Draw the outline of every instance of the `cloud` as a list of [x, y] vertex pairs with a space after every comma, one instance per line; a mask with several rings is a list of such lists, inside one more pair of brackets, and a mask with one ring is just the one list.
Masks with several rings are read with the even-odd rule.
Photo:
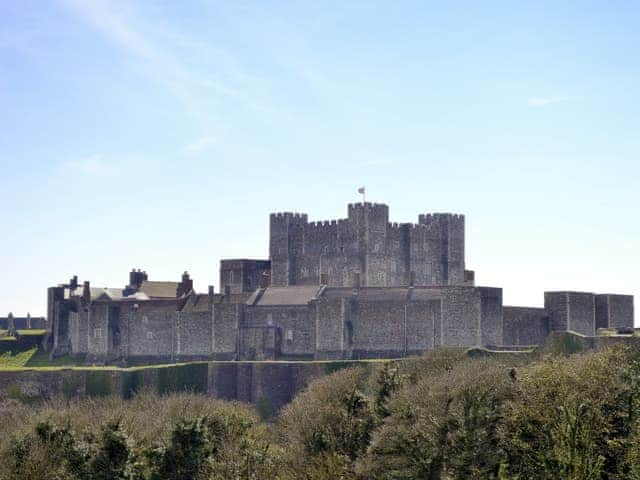
[[206, 135], [198, 138], [193, 141], [185, 146], [184, 151], [188, 154], [197, 155], [205, 150], [213, 143], [215, 139], [211, 136]]
[[568, 99], [566, 97], [556, 96], [549, 97], [532, 97], [527, 100], [528, 105], [531, 107], [543, 107], [547, 106], [551, 104], [559, 103]]
[[[211, 110], [203, 107], [205, 95], [209, 93], [238, 102], [253, 110], [273, 113], [278, 111], [271, 104], [264, 80], [246, 73], [239, 67], [237, 58], [224, 48], [191, 38], [186, 32], [171, 30], [166, 22], [149, 20], [154, 16], [136, 12], [134, 3], [99, 0], [60, 0], [66, 7], [108, 40], [137, 61], [134, 65], [153, 81], [158, 83], [184, 104], [191, 113], [204, 120], [212, 116]], [[207, 58], [209, 63], [201, 61]]]

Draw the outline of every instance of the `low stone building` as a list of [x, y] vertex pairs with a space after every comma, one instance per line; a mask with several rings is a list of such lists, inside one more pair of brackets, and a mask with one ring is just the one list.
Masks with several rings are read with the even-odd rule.
[[69, 283], [48, 289], [49, 347], [54, 355], [67, 354], [82, 356], [91, 362], [124, 360], [146, 362], [188, 359], [210, 359], [231, 360], [387, 358], [414, 355], [443, 346], [478, 346], [507, 348], [540, 345], [552, 331], [573, 331], [586, 336], [595, 336], [599, 328], [634, 329], [633, 296], [576, 292], [545, 292], [544, 308], [502, 306], [502, 289], [474, 286], [475, 273], [465, 268], [464, 216], [460, 215], [434, 214], [420, 215], [417, 225], [388, 223], [388, 206], [368, 203], [349, 205], [347, 219], [327, 222], [308, 222], [305, 214], [283, 213], [270, 216], [270, 258], [262, 260], [241, 259], [223, 260], [220, 266], [220, 294], [210, 287], [207, 294], [197, 294], [186, 271], [179, 282], [150, 281], [145, 271], [133, 270], [125, 288], [96, 288], [73, 277]]

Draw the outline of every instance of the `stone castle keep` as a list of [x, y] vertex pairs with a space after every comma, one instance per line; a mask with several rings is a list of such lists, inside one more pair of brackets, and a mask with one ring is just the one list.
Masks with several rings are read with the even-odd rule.
[[279, 213], [270, 215], [269, 260], [232, 259], [220, 261], [220, 293], [210, 286], [206, 294], [195, 293], [188, 272], [178, 282], [152, 281], [145, 271], [132, 270], [125, 288], [96, 288], [73, 277], [69, 283], [48, 288], [48, 346], [54, 355], [71, 354], [93, 362], [130, 360], [154, 362], [187, 359], [247, 360], [392, 358], [418, 354], [442, 346], [480, 346], [508, 349], [542, 344], [552, 331], [570, 331], [594, 337], [602, 327], [623, 333], [633, 331], [634, 313], [633, 296], [579, 292], [544, 292], [544, 308], [503, 306], [501, 288], [475, 287], [473, 271], [465, 269], [465, 228], [463, 215], [443, 214], [419, 215], [417, 224], [389, 222], [389, 208], [384, 204], [359, 203], [348, 205], [348, 218], [326, 222], [309, 222], [305, 214]]

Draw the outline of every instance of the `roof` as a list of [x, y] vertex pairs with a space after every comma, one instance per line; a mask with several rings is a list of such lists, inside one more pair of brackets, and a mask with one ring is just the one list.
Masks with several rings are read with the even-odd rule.
[[178, 288], [181, 284], [177, 282], [161, 281], [150, 281], [144, 280], [138, 291], [142, 292], [151, 298], [176, 298], [178, 295]]
[[321, 287], [318, 285], [313, 285], [309, 286], [267, 287], [262, 295], [255, 304], [260, 306], [283, 305], [305, 305], [317, 297]]
[[223, 303], [231, 303], [235, 304], [240, 303], [245, 303], [251, 296], [252, 298], [253, 293], [244, 292], [242, 293], [232, 294], [227, 297], [223, 294], [218, 293], [214, 295], [214, 303], [218, 304]]
[[206, 294], [197, 294], [189, 296], [182, 310], [184, 312], [209, 312], [209, 296]]

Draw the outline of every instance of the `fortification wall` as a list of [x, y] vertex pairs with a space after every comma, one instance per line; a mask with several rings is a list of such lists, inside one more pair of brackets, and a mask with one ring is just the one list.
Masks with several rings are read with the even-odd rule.
[[315, 353], [316, 359], [340, 359], [344, 358], [345, 346], [345, 300], [340, 298], [321, 298], [312, 302], [312, 312], [315, 312], [315, 327], [316, 349]]
[[596, 327], [596, 302], [594, 293], [582, 292], [545, 292], [545, 308], [549, 316], [551, 331], [563, 331], [567, 330], [579, 333], [583, 335], [591, 336], [595, 335]]
[[280, 343], [280, 338], [279, 333], [274, 326], [263, 326], [259, 327], [245, 327], [240, 330], [238, 359], [251, 361], [256, 360], [273, 360], [277, 358], [278, 347]]
[[311, 316], [309, 306], [302, 306], [246, 307], [245, 326], [260, 327], [272, 326], [276, 328], [278, 333], [277, 354], [289, 357], [313, 358], [315, 351], [315, 316]]
[[591, 293], [579, 292], [569, 292], [568, 296], [569, 302], [569, 330], [585, 335], [590, 336], [595, 335], [596, 328], [595, 311], [595, 295]]
[[133, 357], [137, 356], [144, 357], [157, 356], [162, 358], [171, 357], [176, 354], [175, 344], [176, 340], [176, 325], [177, 321], [175, 307], [157, 305], [140, 302], [138, 310], [132, 312], [130, 319], [127, 323], [128, 341], [126, 356]]
[[194, 391], [225, 400], [236, 400], [271, 406], [275, 412], [291, 400], [295, 394], [313, 380], [326, 374], [336, 368], [330, 363], [314, 362], [302, 363], [205, 362], [173, 366], [147, 367], [140, 369], [91, 370], [79, 368], [42, 371], [29, 370], [17, 371], [0, 371], [0, 401], [9, 397], [32, 400], [60, 397], [76, 397], [114, 394], [128, 399], [136, 391], [147, 389], [160, 394], [176, 391]]
[[479, 287], [481, 306], [481, 345], [503, 345], [503, 307], [502, 288], [497, 288]]
[[332, 286], [354, 286], [354, 273], [359, 273], [360, 285], [365, 286], [405, 286], [411, 283], [418, 285], [459, 285], [464, 283], [464, 216], [447, 214], [420, 215], [418, 225], [389, 223], [389, 210], [387, 204], [349, 204], [348, 219], [308, 223], [306, 215], [289, 213], [272, 214], [270, 218], [270, 252], [273, 286], [317, 284], [321, 283], [321, 274], [326, 274], [325, 283]]
[[411, 276], [410, 261], [410, 238], [411, 224], [404, 224], [393, 223], [388, 225], [386, 250], [388, 259], [386, 267], [387, 275], [387, 285], [410, 285], [412, 280]]
[[74, 355], [83, 355], [89, 353], [88, 346], [89, 335], [87, 317], [87, 312], [80, 308], [78, 312], [69, 312], [69, 326], [71, 346], [71, 350]]
[[210, 356], [212, 352], [212, 320], [210, 312], [176, 312], [177, 329], [176, 330], [176, 355], [182, 357], [201, 357]]
[[[418, 229], [415, 233], [415, 240], [419, 245], [416, 249], [424, 248], [426, 253], [425, 258], [425, 267], [432, 270], [430, 276], [428, 271], [425, 285], [460, 285], [464, 283], [464, 274], [465, 264], [464, 260], [465, 250], [465, 220], [463, 215], [447, 214], [425, 214], [419, 216], [419, 225], [425, 226], [424, 230]], [[421, 263], [418, 256], [413, 263]]]
[[603, 294], [596, 296], [596, 328], [634, 328], [634, 305], [633, 296], [625, 295]]
[[549, 318], [544, 308], [512, 307], [506, 305], [503, 309], [503, 345], [520, 345], [524, 346], [537, 345], [543, 345], [550, 332], [549, 325]]
[[108, 304], [94, 304], [89, 307], [89, 313], [87, 316], [88, 344], [87, 348], [89, 355], [102, 356], [107, 356], [109, 351], [108, 334], [108, 319], [109, 309]]
[[568, 316], [569, 312], [568, 301], [568, 292], [544, 292], [544, 308], [549, 317], [549, 321], [550, 331], [566, 331], [568, 328]]
[[407, 355], [418, 355], [427, 350], [435, 348], [436, 325], [439, 326], [440, 314], [440, 300], [435, 301], [417, 302], [409, 302], [406, 306], [406, 331]]
[[214, 358], [222, 360], [228, 360], [236, 358], [238, 327], [243, 316], [244, 306], [239, 304], [229, 303], [220, 303], [214, 305], [214, 337], [212, 342]]
[[270, 215], [270, 248], [271, 272], [271, 285], [278, 286], [283, 286], [295, 284], [295, 276], [297, 255], [302, 253], [304, 226], [308, 222], [306, 214], [300, 214], [288, 212], [276, 213]]
[[442, 289], [442, 345], [453, 346], [470, 346], [481, 345], [482, 339], [480, 330], [482, 323], [482, 314], [480, 290], [476, 288], [466, 287], [447, 287]]
[[352, 330], [352, 341], [354, 358], [402, 357], [407, 348], [405, 324], [405, 302], [391, 301], [365, 301], [359, 300], [353, 303]]

